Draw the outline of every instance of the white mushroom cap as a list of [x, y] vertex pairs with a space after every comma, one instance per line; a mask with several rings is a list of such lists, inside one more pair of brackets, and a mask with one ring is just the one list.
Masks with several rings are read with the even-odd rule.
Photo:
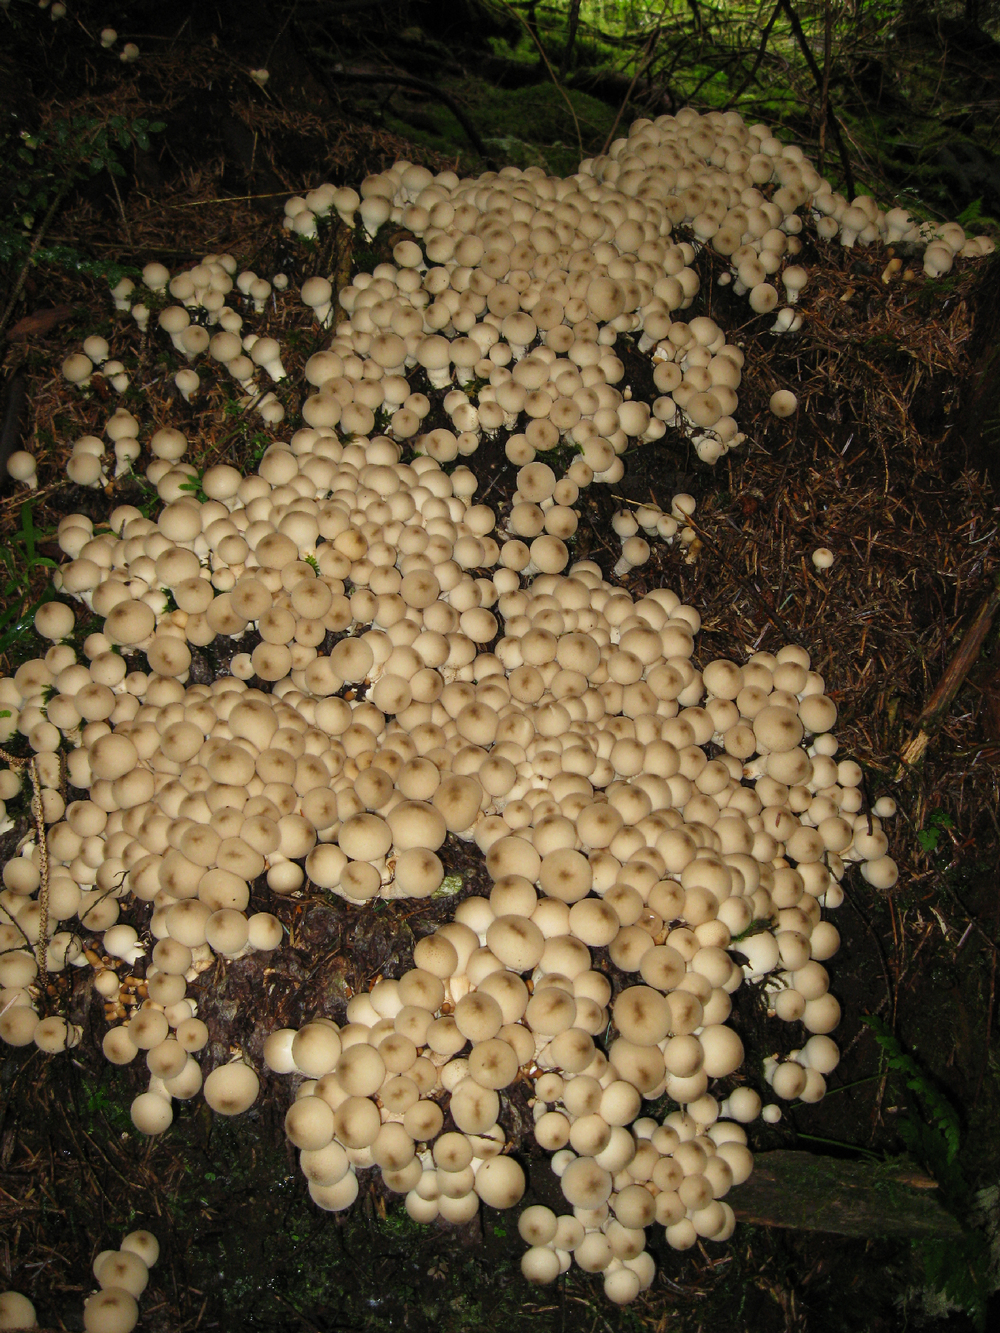
[[522, 1239], [530, 1245], [546, 1245], [555, 1237], [557, 1222], [556, 1215], [545, 1205], [531, 1205], [523, 1210], [518, 1219], [518, 1230]]
[[67, 357], [62, 364], [62, 373], [65, 379], [74, 384], [87, 385], [93, 373], [94, 367], [90, 359], [82, 353], [75, 353]]
[[560, 1261], [555, 1249], [542, 1245], [533, 1245], [521, 1257], [521, 1271], [526, 1280], [541, 1285], [545, 1285], [554, 1281], [559, 1275], [561, 1270]]
[[19, 450], [11, 453], [7, 460], [7, 472], [13, 479], [32, 485], [32, 479], [36, 478], [36, 459], [30, 452]]
[[153, 1234], [147, 1230], [141, 1229], [129, 1233], [125, 1236], [120, 1247], [122, 1251], [136, 1254], [148, 1268], [154, 1267], [159, 1257], [160, 1251], [159, 1242]]
[[797, 397], [790, 390], [779, 390], [772, 394], [769, 403], [770, 410], [776, 417], [789, 417], [797, 410], [798, 404]]
[[132, 1102], [130, 1112], [134, 1124], [143, 1134], [154, 1135], [160, 1133], [167, 1129], [172, 1122], [173, 1116], [171, 1105], [168, 1099], [155, 1092], [150, 1091], [139, 1095]]
[[26, 1297], [15, 1291], [0, 1292], [0, 1328], [15, 1330], [20, 1329], [29, 1329], [37, 1327], [36, 1313], [32, 1302]]
[[124, 1289], [137, 1299], [141, 1296], [148, 1283], [149, 1277], [148, 1265], [140, 1255], [131, 1250], [109, 1251], [94, 1266], [94, 1274], [102, 1290], [111, 1287]]
[[610, 1196], [612, 1188], [612, 1179], [609, 1173], [601, 1167], [590, 1157], [579, 1157], [571, 1161], [562, 1174], [560, 1181], [562, 1192], [572, 1206], [591, 1208], [597, 1207], [606, 1202]]
[[130, 1333], [137, 1321], [139, 1312], [138, 1305], [132, 1294], [120, 1288], [110, 1287], [87, 1298], [84, 1305], [83, 1318], [84, 1327], [87, 1333]]

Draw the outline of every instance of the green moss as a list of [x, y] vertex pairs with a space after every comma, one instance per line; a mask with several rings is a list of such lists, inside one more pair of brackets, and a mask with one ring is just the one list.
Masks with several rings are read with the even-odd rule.
[[[558, 89], [546, 77], [546, 81], [515, 89], [503, 89], [472, 78], [447, 90], [460, 101], [484, 137], [484, 141], [497, 161], [521, 167], [538, 166], [551, 173], [562, 174], [575, 172], [581, 158], [580, 140], [586, 156], [599, 151], [614, 123], [614, 112], [608, 105], [580, 91]], [[427, 100], [415, 105], [408, 102], [403, 92], [392, 97], [384, 114], [385, 126], [436, 152], [458, 157], [462, 163], [471, 158], [468, 136], [446, 105]], [[489, 126], [503, 126], [503, 134], [488, 136]], [[568, 97], [579, 125], [579, 140], [576, 123], [567, 104]]]
[[571, 103], [579, 124], [584, 149], [588, 152], [599, 150], [611, 129], [615, 118], [614, 113], [608, 105], [585, 93], [570, 89], [560, 90], [548, 81], [516, 89], [489, 89], [493, 123], [503, 125], [507, 134], [524, 141], [544, 145], [570, 144], [578, 157], [576, 127], [566, 99]]

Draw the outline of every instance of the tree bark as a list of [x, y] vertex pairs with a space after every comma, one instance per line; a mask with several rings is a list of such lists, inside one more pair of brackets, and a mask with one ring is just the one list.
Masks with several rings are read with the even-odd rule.
[[567, 37], [559, 66], [559, 76], [561, 80], [565, 78], [571, 61], [578, 29], [581, 0], [570, 0]]

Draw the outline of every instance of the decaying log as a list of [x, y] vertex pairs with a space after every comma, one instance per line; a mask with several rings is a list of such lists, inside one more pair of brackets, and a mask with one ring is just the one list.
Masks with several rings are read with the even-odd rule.
[[755, 1155], [754, 1171], [747, 1181], [733, 1188], [726, 1197], [739, 1220], [757, 1224], [867, 1238], [886, 1237], [914, 1237], [959, 1238], [962, 1233], [960, 1225], [935, 1198], [936, 1181], [906, 1169], [816, 1155], [804, 1151], [778, 1150]]

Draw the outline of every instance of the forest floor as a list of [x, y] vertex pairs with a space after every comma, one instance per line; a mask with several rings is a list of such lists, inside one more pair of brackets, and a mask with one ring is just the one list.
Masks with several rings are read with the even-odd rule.
[[[989, 1268], [974, 1198], [1000, 1184], [1000, 1076], [996, 1034], [1000, 733], [1000, 648], [994, 628], [956, 696], [933, 722], [924, 759], [909, 769], [899, 759], [975, 614], [995, 596], [1000, 560], [996, 483], [981, 370], [1000, 332], [1000, 270], [995, 262], [962, 263], [944, 280], [885, 276], [885, 250], [848, 251], [808, 237], [802, 259], [814, 276], [801, 301], [802, 334], [782, 338], [714, 282], [711, 252], [701, 252], [699, 313], [711, 314], [747, 354], [738, 415], [748, 442], [709, 469], [674, 435], [630, 454], [621, 484], [587, 491], [573, 554], [611, 571], [610, 516], [625, 503], [668, 503], [679, 489], [695, 496], [698, 541], [690, 548], [655, 543], [651, 562], [621, 580], [634, 593], [665, 585], [701, 611], [700, 662], [801, 643], [838, 705], [841, 752], [862, 764], [867, 802], [892, 794], [900, 806], [889, 839], [901, 876], [892, 892], [876, 892], [852, 870], [835, 920], [843, 944], [830, 969], [845, 1018], [836, 1035], [844, 1054], [824, 1102], [790, 1107], [779, 1124], [752, 1126], [754, 1150], [796, 1147], [871, 1163], [874, 1174], [910, 1161], [938, 1176], [940, 1196], [968, 1230], [948, 1261], [941, 1246], [742, 1224], [728, 1244], [677, 1254], [651, 1239], [659, 1273], [653, 1287], [624, 1312], [606, 1304], [597, 1281], [575, 1269], [550, 1290], [529, 1289], [518, 1274], [521, 1244], [510, 1216], [488, 1210], [466, 1228], [419, 1228], [373, 1184], [347, 1217], [313, 1208], [281, 1129], [289, 1088], [265, 1074], [256, 1108], [232, 1123], [213, 1116], [201, 1099], [182, 1107], [161, 1139], [137, 1136], [126, 1111], [140, 1078], [101, 1059], [102, 1007], [58, 974], [51, 1000], [70, 1005], [86, 1036], [70, 1059], [5, 1048], [0, 1053], [0, 1283], [30, 1294], [46, 1327], [79, 1330], [93, 1254], [139, 1224], [159, 1235], [165, 1254], [142, 1301], [142, 1328], [158, 1333], [204, 1330], [518, 1329], [823, 1331], [972, 1327], [928, 1291], [945, 1283], [974, 1305], [965, 1277]], [[399, 157], [473, 173], [483, 167], [455, 121], [442, 133], [440, 101], [413, 87], [378, 92], [307, 60], [278, 32], [265, 90], [248, 79], [242, 54], [206, 40], [148, 41], [155, 58], [102, 84], [100, 108], [85, 71], [40, 118], [140, 116], [168, 127], [125, 155], [126, 177], [92, 176], [67, 193], [44, 242], [79, 257], [32, 268], [2, 344], [5, 404], [24, 386], [21, 444], [39, 456], [40, 489], [29, 503], [8, 484], [0, 492], [0, 539], [10, 554], [8, 598], [32, 609], [49, 576], [30, 552], [54, 558], [57, 519], [81, 508], [97, 520], [133, 497], [129, 482], [86, 494], [62, 478], [71, 440], [100, 426], [118, 403], [196, 439], [195, 464], [224, 459], [245, 467], [281, 432], [234, 412], [223, 383], [211, 381], [189, 406], [172, 387], [177, 358], [112, 310], [101, 268], [135, 272], [153, 258], [177, 271], [208, 253], [232, 252], [242, 267], [290, 278], [268, 307], [264, 328], [290, 349], [287, 414], [294, 419], [301, 366], [324, 338], [294, 294], [306, 275], [355, 271], [385, 256], [350, 254], [351, 237], [334, 227], [306, 246], [281, 229], [282, 200], [325, 179], [354, 184]], [[266, 965], [252, 955], [204, 977], [201, 1016], [224, 1014], [256, 1066], [269, 1028], [340, 1010], [349, 991], [408, 967], [413, 941], [483, 886], [483, 869], [466, 845], [450, 840], [441, 856], [461, 887], [451, 898], [358, 911], [317, 892], [286, 901], [255, 887], [255, 907], [279, 914], [298, 942]], [[569, 173], [580, 156], [568, 109], [549, 82], [504, 89], [472, 79], [466, 58], [446, 86], [484, 129], [490, 157]], [[82, 397], [58, 375], [58, 364], [92, 332], [107, 336], [134, 386], [119, 398], [99, 385]], [[502, 511], [514, 489], [514, 471], [498, 445], [467, 458], [484, 500]], [[611, 131], [617, 108], [579, 91], [569, 93], [589, 152]], [[878, 1017], [920, 1068], [910, 1087], [890, 1068], [866, 1016]], [[962, 1148], [948, 1165], [933, 1115], [935, 1090], [955, 1109]], [[752, 1047], [760, 996], [744, 987], [733, 1021]], [[7, 671], [42, 649], [29, 630], [4, 645]], [[8, 97], [36, 99], [36, 87], [0, 56]], [[795, 388], [799, 412], [779, 421], [766, 408], [775, 388]], [[528, 1151], [532, 1197], [549, 1201], [552, 1177]], [[369, 41], [336, 52], [357, 72], [374, 72]], [[408, 70], [419, 67], [430, 39], [403, 36]], [[818, 545], [835, 552], [833, 569], [819, 573], [808, 558]], [[641, 358], [622, 341], [627, 374], [641, 384]], [[0, 842], [9, 856], [21, 825]]]

